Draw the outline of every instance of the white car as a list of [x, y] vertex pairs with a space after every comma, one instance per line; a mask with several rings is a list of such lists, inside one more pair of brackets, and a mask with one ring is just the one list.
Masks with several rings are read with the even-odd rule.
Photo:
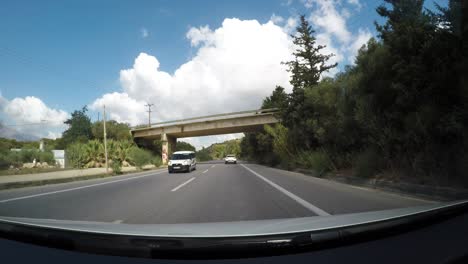
[[195, 152], [191, 151], [178, 151], [173, 153], [168, 162], [168, 172], [171, 173], [176, 171], [180, 171], [191, 172], [192, 170], [196, 170], [196, 163]]
[[224, 160], [225, 160], [225, 164], [231, 163], [235, 164], [237, 163], [237, 159], [236, 159], [235, 155], [227, 155]]

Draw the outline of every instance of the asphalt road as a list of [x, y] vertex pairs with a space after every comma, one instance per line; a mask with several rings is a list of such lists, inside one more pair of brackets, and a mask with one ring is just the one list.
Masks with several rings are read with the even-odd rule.
[[286, 171], [253, 164], [225, 164], [220, 162], [205, 164], [198, 163], [197, 170], [190, 173], [179, 173], [169, 174], [166, 169], [108, 178], [36, 187], [0, 191], [0, 216], [7, 216], [71, 220], [94, 221], [141, 224], [217, 222], [302, 217], [321, 215], [332, 215], [424, 205], [431, 202], [384, 192], [355, 187]]

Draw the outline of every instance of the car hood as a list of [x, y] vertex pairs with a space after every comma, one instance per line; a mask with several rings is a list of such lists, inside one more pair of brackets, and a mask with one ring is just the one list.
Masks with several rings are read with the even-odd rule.
[[0, 223], [12, 223], [22, 225], [83, 232], [113, 234], [137, 236], [164, 237], [229, 237], [260, 236], [278, 234], [285, 234], [325, 230], [336, 228], [347, 227], [401, 218], [409, 216], [438, 210], [443, 208], [462, 205], [468, 203], [468, 201], [462, 201], [436, 204], [423, 206], [349, 214], [282, 219], [230, 222], [195, 223], [193, 224], [121, 224], [98, 222], [39, 219], [11, 217], [0, 217]]

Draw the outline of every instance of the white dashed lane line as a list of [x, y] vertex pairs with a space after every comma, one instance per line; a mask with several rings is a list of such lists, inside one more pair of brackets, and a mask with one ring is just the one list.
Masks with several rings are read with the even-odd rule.
[[246, 166], [242, 164], [239, 164], [243, 167], [250, 172], [281, 192], [297, 202], [303, 206], [316, 214], [320, 216], [326, 216], [330, 215], [330, 214], [310, 203], [301, 198], [285, 189], [277, 184], [273, 182]]
[[194, 178], [196, 177], [193, 177], [191, 178], [185, 182], [183, 183], [171, 190], [171, 192], [175, 192], [176, 191], [187, 184], [196, 179]]

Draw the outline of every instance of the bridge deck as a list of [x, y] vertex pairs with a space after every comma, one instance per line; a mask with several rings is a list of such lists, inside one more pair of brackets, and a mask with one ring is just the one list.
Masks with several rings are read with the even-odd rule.
[[196, 123], [222, 120], [240, 118], [245, 117], [256, 116], [266, 114], [270, 115], [279, 111], [276, 109], [272, 108], [270, 109], [250, 110], [237, 112], [227, 113], [197, 117], [168, 121], [160, 122], [156, 123], [152, 123], [150, 127], [146, 125], [142, 125], [136, 126], [131, 128], [131, 131], [146, 130], [153, 128], [158, 128]]

